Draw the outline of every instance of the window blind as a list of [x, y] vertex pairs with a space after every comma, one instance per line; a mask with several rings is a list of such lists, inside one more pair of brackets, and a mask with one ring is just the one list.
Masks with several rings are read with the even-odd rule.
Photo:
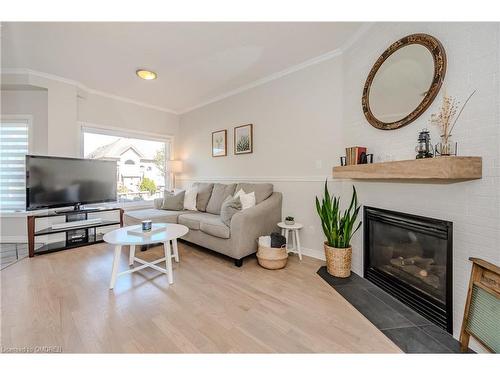
[[2, 120], [0, 123], [0, 210], [3, 211], [25, 210], [25, 155], [28, 154], [29, 130], [29, 124], [28, 120], [20, 120], [10, 121]]

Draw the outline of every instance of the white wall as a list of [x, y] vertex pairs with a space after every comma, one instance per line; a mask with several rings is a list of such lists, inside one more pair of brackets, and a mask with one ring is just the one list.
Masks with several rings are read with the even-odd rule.
[[[120, 129], [131, 132], [144, 132], [167, 136], [177, 136], [179, 124], [179, 116], [135, 103], [97, 94], [78, 87], [78, 83], [64, 80], [34, 72], [22, 71], [17, 72], [1, 73], [2, 87], [30, 87], [45, 90], [47, 94], [46, 104], [47, 108], [47, 153], [56, 156], [80, 156], [80, 123], [87, 123], [98, 126]], [[11, 98], [9, 105], [23, 107], [24, 97]], [[8, 114], [7, 108], [1, 112]]]
[[[338, 58], [311, 66], [303, 70], [181, 116], [179, 157], [184, 160], [184, 174], [180, 180], [185, 184], [195, 180], [226, 181], [268, 181], [274, 183], [275, 190], [284, 194], [283, 215], [294, 215], [296, 220], [305, 224], [301, 239], [303, 246], [316, 251], [316, 256], [321, 257], [322, 240], [321, 227], [314, 208], [314, 196], [321, 194], [323, 182], [331, 173], [331, 168], [341, 155], [343, 144], [341, 129], [342, 85], [342, 60]], [[234, 155], [233, 146], [233, 127], [250, 123], [254, 124], [254, 149], [252, 154]], [[228, 128], [228, 156], [213, 158], [211, 154], [211, 132]]]
[[[47, 139], [48, 107], [48, 95], [47, 90], [0, 90], [1, 102], [0, 110], [2, 115], [29, 115], [32, 117], [33, 137], [30, 139], [31, 143], [31, 152], [37, 154], [46, 154], [48, 141]], [[0, 235], [3, 241], [15, 241], [24, 239], [26, 231], [26, 217], [10, 217], [0, 219]]]
[[31, 152], [36, 153], [43, 154], [47, 153], [47, 146], [48, 142], [47, 138], [48, 116], [48, 94], [46, 90], [0, 90], [1, 103], [0, 107], [2, 115], [30, 115], [32, 118], [33, 136], [31, 140]]
[[[408, 23], [392, 24], [376, 24], [368, 31], [369, 37], [359, 39], [344, 55], [343, 116], [346, 144], [358, 144], [367, 146], [371, 152], [383, 159], [413, 159], [418, 131], [429, 126], [433, 141], [437, 142], [439, 138], [437, 129], [428, 125], [429, 114], [436, 112], [441, 102], [439, 95], [429, 110], [412, 124], [394, 131], [381, 131], [369, 125], [363, 115], [360, 103], [360, 97], [366, 77], [373, 63], [391, 42], [410, 33], [423, 32], [437, 37], [443, 44], [447, 54], [448, 66], [444, 84], [449, 95], [456, 96], [463, 102], [473, 89], [478, 90], [469, 103], [454, 131], [454, 137], [458, 144], [459, 155], [483, 156], [483, 179], [448, 185], [369, 182], [355, 182], [362, 204], [453, 221], [454, 225], [453, 270], [454, 328], [455, 337], [459, 334], [471, 265], [467, 258], [474, 256], [500, 264], [500, 178], [500, 166], [499, 149], [500, 144], [499, 87], [499, 44], [500, 24], [442, 23], [412, 24]], [[354, 239], [353, 271], [362, 273], [362, 237], [358, 236]], [[348, 194], [350, 186], [346, 183], [344, 187], [344, 195]]]
[[[448, 70], [445, 81], [448, 93], [464, 100], [473, 89], [477, 89], [454, 134], [461, 155], [483, 156], [483, 180], [448, 185], [369, 182], [354, 181], [362, 204], [391, 209], [454, 221], [454, 333], [458, 338], [470, 268], [468, 257], [475, 256], [500, 264], [500, 193], [498, 187], [500, 181], [499, 52], [499, 24], [449, 24], [439, 23], [417, 24], [406, 23], [390, 24], [379, 23], [373, 26], [342, 55], [186, 114], [180, 118], [181, 158], [185, 160], [186, 167], [182, 182], [189, 183], [195, 180], [268, 180], [275, 183], [275, 190], [284, 192], [283, 215], [293, 215], [305, 225], [302, 235], [304, 246], [311, 249], [310, 254], [321, 256], [323, 236], [313, 205], [314, 196], [321, 193], [321, 179], [331, 175], [331, 167], [339, 164], [338, 159], [346, 146], [364, 145], [380, 159], [412, 159], [418, 132], [427, 125], [430, 114], [437, 110], [441, 97], [415, 122], [399, 130], [381, 131], [368, 124], [362, 112], [361, 97], [365, 80], [374, 62], [391, 43], [410, 33], [425, 32], [435, 36], [443, 43], [448, 57]], [[232, 127], [253, 122], [255, 129], [254, 154], [235, 157], [232, 150]], [[214, 158], [210, 156], [211, 131], [228, 128], [229, 157]], [[362, 238], [361, 231], [353, 240], [353, 270], [362, 275]], [[341, 194], [345, 203], [350, 198], [353, 180], [329, 182], [330, 189]], [[439, 138], [436, 129], [432, 129], [433, 142]], [[321, 161], [321, 167], [317, 168], [316, 160]]]
[[[10, 90], [2, 90], [1, 115], [18, 114], [27, 114], [33, 116], [34, 133], [34, 153], [45, 154], [56, 156], [69, 156], [80, 157], [80, 128], [82, 123], [94, 126], [110, 127], [130, 132], [142, 132], [174, 137], [178, 134], [179, 117], [173, 114], [132, 103], [82, 91], [76, 85], [69, 82], [64, 82], [35, 74], [23, 73], [16, 73], [2, 74], [2, 85]], [[26, 237], [26, 219], [24, 214], [0, 214], [0, 231], [3, 241], [23, 241]], [[18, 91], [15, 87], [24, 89]], [[24, 90], [30, 87], [34, 90]]]
[[135, 131], [152, 133], [162, 135], [177, 135], [179, 126], [179, 116], [166, 112], [157, 110], [95, 94], [88, 94], [78, 98], [78, 121], [93, 124], [121, 129], [129, 131]]

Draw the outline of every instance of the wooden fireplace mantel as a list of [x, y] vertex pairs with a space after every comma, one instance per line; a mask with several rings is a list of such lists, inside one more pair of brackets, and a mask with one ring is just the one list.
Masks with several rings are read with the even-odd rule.
[[355, 179], [366, 180], [405, 180], [417, 182], [452, 183], [477, 179], [482, 179], [482, 158], [473, 156], [453, 156], [449, 157], [438, 157], [434, 158], [384, 162], [369, 164], [364, 164], [334, 167], [333, 170], [333, 178]]

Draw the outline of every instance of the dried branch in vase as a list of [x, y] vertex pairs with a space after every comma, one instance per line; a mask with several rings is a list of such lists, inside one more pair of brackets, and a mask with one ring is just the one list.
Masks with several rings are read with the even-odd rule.
[[[441, 106], [440, 112], [431, 115], [430, 123], [439, 127], [441, 132], [440, 136], [441, 136], [443, 142], [447, 143], [458, 120], [468, 102], [477, 90], [474, 90], [469, 96], [462, 106], [459, 109], [460, 102], [454, 97], [446, 95], [446, 90], [443, 95], [443, 102]], [[458, 108], [459, 110], [457, 115]]]

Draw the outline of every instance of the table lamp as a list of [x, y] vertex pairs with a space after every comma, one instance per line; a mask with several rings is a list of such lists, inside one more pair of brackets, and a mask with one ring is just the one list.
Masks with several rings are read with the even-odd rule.
[[181, 173], [182, 171], [182, 161], [180, 160], [167, 160], [167, 166], [166, 164], [167, 170], [170, 174], [171, 172], [171, 190], [174, 191], [175, 187], [175, 174], [177, 173]]

